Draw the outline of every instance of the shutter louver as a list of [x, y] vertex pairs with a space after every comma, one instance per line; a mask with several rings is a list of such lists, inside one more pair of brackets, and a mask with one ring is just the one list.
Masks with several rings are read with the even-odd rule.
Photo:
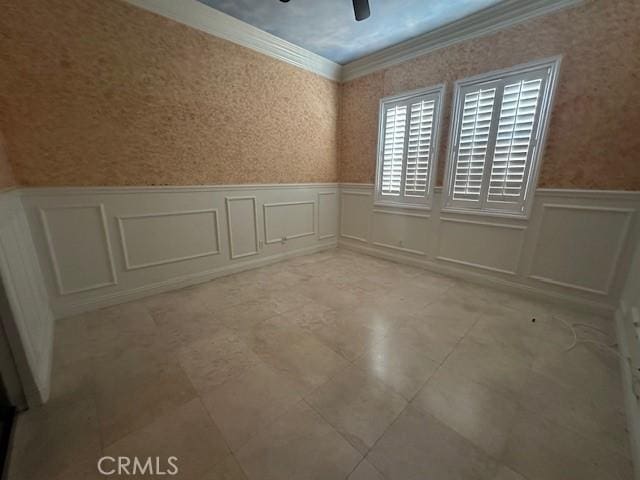
[[479, 200], [489, 140], [489, 136], [496, 94], [496, 88], [484, 90], [479, 90], [465, 94], [458, 144], [453, 186], [453, 199]]
[[384, 132], [384, 142], [381, 189], [382, 195], [399, 195], [401, 190], [402, 173], [407, 111], [407, 105], [397, 105], [386, 110], [385, 116], [386, 122]]
[[498, 128], [492, 165], [488, 194], [491, 201], [519, 202], [525, 188], [528, 157], [531, 153], [532, 139], [541, 90], [542, 79], [524, 80], [505, 86], [498, 124]]
[[434, 113], [435, 109], [435, 101], [431, 100], [411, 104], [407, 154], [405, 178], [405, 196], [426, 196], [428, 187]]

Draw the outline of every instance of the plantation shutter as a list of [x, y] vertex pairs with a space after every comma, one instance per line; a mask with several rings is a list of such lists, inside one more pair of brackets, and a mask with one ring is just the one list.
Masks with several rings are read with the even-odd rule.
[[407, 107], [404, 105], [397, 105], [390, 108], [386, 109], [385, 116], [384, 141], [382, 171], [381, 190], [383, 195], [400, 195], [401, 187], [406, 124], [406, 117]]
[[524, 193], [528, 161], [532, 152], [532, 139], [538, 106], [541, 94], [542, 79], [522, 80], [505, 86], [499, 120], [488, 193], [488, 201], [518, 202]]
[[425, 196], [428, 190], [428, 186], [432, 140], [433, 123], [435, 107], [435, 100], [423, 101], [411, 104], [409, 132], [406, 166], [405, 183], [405, 195], [410, 196]]
[[378, 154], [376, 203], [394, 206], [403, 205], [423, 206], [428, 202], [433, 176], [434, 167], [433, 163], [437, 152], [437, 141], [439, 113], [443, 87], [438, 87], [428, 90], [423, 90], [386, 98], [381, 101], [380, 144]]
[[466, 199], [479, 202], [490, 137], [490, 133], [496, 94], [496, 88], [478, 89], [465, 94], [461, 119], [453, 186], [453, 199]]
[[556, 81], [559, 59], [552, 59], [536, 64], [476, 77], [457, 83], [455, 98], [452, 139], [447, 171], [447, 189], [444, 208], [472, 210], [523, 215], [529, 207], [537, 163], [541, 154], [539, 143], [543, 140], [549, 115], [551, 99]]

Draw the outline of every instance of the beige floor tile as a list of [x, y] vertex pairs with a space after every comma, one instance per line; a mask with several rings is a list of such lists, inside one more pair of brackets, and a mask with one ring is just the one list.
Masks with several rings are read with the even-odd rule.
[[389, 480], [455, 479], [460, 480], [476, 480], [491, 479], [495, 476], [498, 466], [495, 461], [454, 431], [430, 415], [426, 415], [409, 406], [385, 433], [368, 455], [367, 460]]
[[[133, 432], [105, 449], [105, 455], [116, 457], [121, 456], [160, 459], [161, 465], [168, 469], [167, 461], [170, 456], [177, 457], [178, 474], [169, 478], [186, 479], [202, 478], [223, 462], [228, 461], [229, 450], [221, 434], [206, 412], [199, 399], [195, 399], [183, 405], [167, 412], [142, 429]], [[148, 475], [140, 475], [132, 478], [148, 478]]]
[[235, 457], [230, 455], [198, 480], [248, 480], [241, 468]]
[[496, 475], [492, 480], [527, 480], [523, 476], [507, 467], [501, 466], [498, 471]]
[[72, 470], [75, 466], [91, 461], [96, 461], [100, 454], [101, 442], [95, 403], [92, 399], [87, 398], [71, 403], [48, 405], [31, 409], [18, 415], [13, 435], [13, 448], [8, 478], [12, 480], [28, 480], [52, 478]]
[[142, 427], [152, 421], [159, 415], [194, 398], [196, 393], [189, 379], [174, 358], [154, 352], [134, 350], [124, 353], [114, 361], [96, 363], [94, 380], [98, 412], [104, 444], [109, 445], [134, 430]]
[[249, 369], [241, 375], [226, 382], [203, 396], [203, 402], [211, 416], [221, 430], [232, 450], [236, 451], [250, 439], [258, 430], [267, 425], [288, 409], [300, 401], [301, 397], [297, 392], [292, 384], [265, 364], [259, 363]]
[[402, 397], [386, 386], [357, 368], [352, 367], [341, 372], [306, 397], [308, 403], [346, 439], [363, 454], [367, 452], [408, 403]]
[[144, 304], [140, 302], [134, 302], [108, 308], [85, 314], [85, 324], [92, 357], [107, 357], [104, 361], [109, 361], [125, 352], [135, 349], [163, 349], [162, 338], [153, 318]]
[[218, 318], [228, 327], [240, 331], [244, 331], [253, 327], [265, 320], [303, 306], [311, 300], [299, 294], [285, 291], [281, 291], [269, 295], [249, 300], [230, 308], [224, 310], [219, 313]]
[[328, 424], [303, 402], [296, 405], [270, 425], [263, 429], [240, 450], [237, 457], [249, 480], [273, 480], [294, 479], [298, 480], [313, 479], [333, 480], [344, 479], [351, 472], [361, 459], [361, 455]]
[[87, 316], [93, 313], [56, 320], [55, 324], [53, 354], [53, 359], [55, 363], [61, 366], [80, 361], [84, 363], [90, 356], [91, 350], [89, 345], [85, 321]]
[[492, 389], [516, 396], [520, 394], [530, 369], [529, 363], [522, 360], [495, 346], [479, 343], [466, 336], [456, 347], [449, 357], [444, 361], [443, 366], [447, 371], [469, 378]]
[[524, 408], [533, 413], [544, 417], [567, 428], [597, 441], [605, 447], [625, 456], [629, 455], [628, 435], [626, 431], [626, 418], [624, 408], [616, 402], [622, 391], [610, 392], [613, 401], [603, 401], [594, 396], [584, 392], [582, 388], [568, 387], [535, 372], [531, 372], [525, 385], [522, 396], [522, 404]]
[[371, 347], [366, 350], [364, 354], [355, 360], [354, 364], [366, 372], [389, 386], [409, 401], [420, 389], [438, 367], [438, 362], [433, 360], [434, 353], [425, 348], [419, 337], [409, 328], [403, 327], [391, 331], [390, 333], [375, 341]]
[[547, 420], [540, 416], [524, 412], [515, 424], [502, 459], [503, 463], [531, 480], [605, 479], [627, 480], [632, 478], [631, 464], [629, 459], [604, 449], [597, 443]]
[[366, 308], [344, 309], [335, 310], [313, 301], [299, 309], [291, 311], [273, 320], [274, 322], [284, 325], [293, 325], [312, 333], [314, 337], [349, 361], [353, 360], [359, 356], [376, 341], [386, 334], [393, 322], [388, 316]]
[[489, 454], [497, 458], [502, 453], [519, 411], [518, 397], [494, 390], [469, 378], [441, 367], [430, 379], [412, 402], [413, 406], [432, 415]]
[[385, 480], [381, 473], [376, 470], [365, 458], [349, 476], [347, 480]]
[[285, 327], [277, 320], [263, 322], [247, 336], [247, 341], [255, 354], [269, 366], [293, 383], [301, 394], [306, 394], [320, 385], [348, 365], [347, 361], [337, 353], [322, 343], [307, 332], [296, 327]]
[[259, 359], [251, 350], [238, 333], [223, 327], [217, 333], [193, 342], [187, 346], [180, 349], [178, 353], [179, 362], [199, 394], [205, 394], [225, 382], [242, 374], [247, 370], [259, 363]]
[[501, 311], [491, 315], [482, 314], [477, 316], [477, 320], [466, 336], [477, 343], [500, 350], [508, 357], [517, 358], [530, 365], [539, 353], [543, 341], [542, 337], [545, 332], [543, 322], [537, 321], [533, 323], [530, 316], [516, 310], [506, 308]]

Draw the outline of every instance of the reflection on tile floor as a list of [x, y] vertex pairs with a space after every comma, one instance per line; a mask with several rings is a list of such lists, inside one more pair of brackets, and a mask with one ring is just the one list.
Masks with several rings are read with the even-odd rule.
[[51, 400], [46, 406], [19, 415], [10, 467], [9, 480], [83, 480], [103, 478], [95, 469], [100, 456], [178, 457], [179, 475], [170, 478], [201, 480], [318, 479], [456, 480], [509, 479], [547, 480], [630, 479], [631, 474], [617, 358], [594, 344], [581, 344], [567, 353], [572, 336], [557, 317], [598, 326], [583, 333], [601, 341], [612, 341], [612, 321], [514, 296], [417, 269], [338, 249], [215, 280], [209, 283], [70, 318], [57, 322]]

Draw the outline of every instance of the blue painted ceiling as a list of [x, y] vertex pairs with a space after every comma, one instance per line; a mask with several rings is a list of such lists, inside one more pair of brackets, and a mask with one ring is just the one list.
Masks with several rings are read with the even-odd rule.
[[355, 22], [351, 0], [290, 0], [287, 4], [277, 0], [198, 0], [201, 2], [272, 34], [336, 62], [342, 64], [427, 32], [495, 4], [501, 0], [370, 0], [371, 16], [362, 22]]

